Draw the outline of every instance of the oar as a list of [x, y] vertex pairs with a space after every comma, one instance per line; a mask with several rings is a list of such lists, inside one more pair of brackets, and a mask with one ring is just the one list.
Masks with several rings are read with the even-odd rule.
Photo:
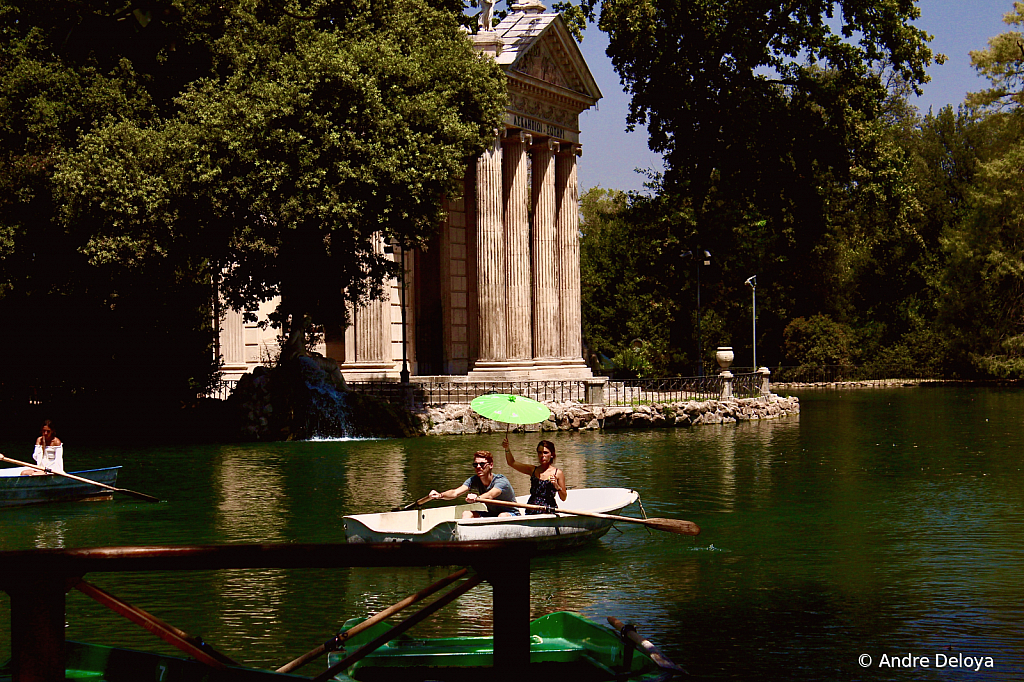
[[46, 473], [58, 475], [78, 481], [116, 492], [122, 493], [140, 500], [150, 502], [161, 502], [158, 498], [152, 496], [126, 489], [114, 487], [75, 475], [62, 472], [49, 470], [43, 467], [15, 460], [0, 454], [0, 461], [5, 461], [17, 465], [34, 469]]
[[592, 512], [575, 511], [562, 508], [550, 508], [545, 506], [528, 504], [491, 499], [485, 499], [480, 501], [490, 505], [531, 509], [549, 513], [566, 514], [640, 524], [655, 529], [682, 535], [696, 535], [700, 534], [700, 528], [693, 522], [684, 520], [661, 518], [650, 518], [644, 519]]
[[281, 673], [289, 673], [315, 659], [327, 651], [337, 651], [346, 640], [366, 629], [440, 590], [466, 575], [469, 569], [463, 568], [435, 583], [411, 595], [356, 625], [290, 662], [279, 668], [274, 672]]
[[419, 611], [381, 635], [370, 641], [342, 660], [329, 667], [326, 671], [313, 678], [311, 682], [326, 682], [335, 676], [339, 672], [349, 667], [442, 608], [484, 581], [482, 575], [476, 574]]
[[637, 647], [641, 649], [661, 668], [678, 672], [689, 674], [686, 670], [676, 664], [666, 656], [653, 644], [637, 632], [633, 626], [624, 624], [618, 619], [613, 616], [608, 616], [607, 619], [610, 625], [618, 631], [621, 636], [627, 638]]
[[406, 511], [422, 505], [431, 500], [430, 496], [428, 495], [426, 496], [406, 505], [402, 507], [396, 507], [391, 510], [395, 512], [400, 511]]
[[100, 588], [78, 578], [72, 586], [122, 616], [152, 633], [206, 665], [216, 669], [224, 669], [226, 665], [240, 665], [198, 639], [166, 623], [149, 613], [124, 601]]

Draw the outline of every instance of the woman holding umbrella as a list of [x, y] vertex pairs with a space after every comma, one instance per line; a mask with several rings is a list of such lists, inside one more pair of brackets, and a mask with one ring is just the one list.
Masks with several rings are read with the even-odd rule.
[[[540, 505], [551, 508], [557, 508], [556, 495], [564, 502], [567, 497], [567, 487], [565, 481], [564, 471], [556, 467], [554, 463], [556, 457], [554, 444], [550, 441], [544, 440], [540, 441], [537, 447], [538, 466], [531, 466], [523, 462], [517, 462], [511, 452], [507, 435], [502, 444], [504, 449], [507, 464], [517, 471], [530, 475], [531, 481], [529, 504]], [[527, 510], [526, 514], [539, 514], [544, 512], [537, 510]]]

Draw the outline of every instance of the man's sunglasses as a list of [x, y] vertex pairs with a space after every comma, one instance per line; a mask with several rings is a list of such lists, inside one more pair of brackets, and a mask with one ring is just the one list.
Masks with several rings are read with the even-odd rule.
[[474, 468], [481, 468], [485, 467], [488, 463], [489, 462], [474, 462], [473, 465]]

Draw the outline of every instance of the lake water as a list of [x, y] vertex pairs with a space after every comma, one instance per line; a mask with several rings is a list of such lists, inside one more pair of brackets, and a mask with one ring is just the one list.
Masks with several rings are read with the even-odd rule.
[[[1022, 472], [1024, 391], [946, 387], [805, 391], [800, 416], [759, 423], [635, 432], [553, 434], [570, 487], [636, 487], [649, 516], [692, 519], [704, 530], [693, 539], [624, 524], [590, 546], [534, 560], [531, 603], [535, 615], [569, 608], [603, 623], [608, 614], [633, 623], [697, 680], [1024, 680], [1024, 476]], [[383, 510], [464, 481], [475, 449], [500, 450], [501, 436], [180, 447], [75, 447], [73, 433], [62, 433], [70, 470], [123, 464], [119, 485], [168, 500], [159, 504], [122, 500], [0, 510], [0, 549], [116, 545], [339, 541], [344, 514]], [[91, 581], [248, 664], [275, 668], [327, 639], [345, 619], [379, 610], [450, 572], [434, 569], [267, 570], [153, 574], [94, 574]], [[169, 652], [162, 642], [73, 590], [68, 597], [67, 638]], [[412, 632], [424, 634], [482, 634], [490, 628], [490, 588], [481, 586]], [[0, 592], [0, 659], [9, 655], [9, 599]], [[512, 434], [518, 457], [532, 460], [537, 434]], [[30, 458], [30, 443], [0, 443], [0, 452], [19, 459]], [[529, 481], [500, 462], [497, 466], [525, 493]], [[965, 667], [964, 657], [977, 657], [992, 667]], [[913, 668], [897, 667], [908, 655], [920, 656]]]

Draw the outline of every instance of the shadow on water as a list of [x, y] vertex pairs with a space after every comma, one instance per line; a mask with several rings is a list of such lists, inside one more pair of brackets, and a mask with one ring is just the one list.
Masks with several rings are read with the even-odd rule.
[[[570, 487], [635, 487], [649, 516], [694, 520], [704, 531], [694, 539], [623, 524], [589, 547], [538, 558], [534, 564], [531, 607], [534, 615], [569, 608], [601, 622], [609, 615], [633, 622], [699, 680], [1024, 680], [1024, 515], [1021, 506], [1024, 393], [995, 389], [945, 388], [807, 392], [799, 418], [693, 429], [544, 435], [554, 441]], [[473, 451], [488, 449], [500, 456], [502, 434], [393, 440], [334, 440], [194, 447], [75, 447], [73, 434], [64, 434], [69, 466], [124, 465], [119, 485], [168, 500], [155, 506], [130, 500], [0, 511], [0, 547], [14, 548], [229, 542], [339, 542], [342, 516], [396, 507], [466, 480]], [[347, 618], [378, 610], [449, 573], [447, 568], [426, 569], [311, 571], [232, 571], [192, 574], [106, 574], [93, 576], [94, 582], [250, 664], [275, 667], [324, 640]], [[164, 645], [74, 592], [68, 600], [69, 638], [158, 650]], [[422, 634], [483, 634], [490, 627], [490, 591], [479, 587], [415, 630]], [[879, 668], [880, 656], [909, 653], [931, 657], [955, 654], [992, 657], [994, 669]], [[516, 459], [532, 462], [539, 434], [512, 434]], [[8, 602], [0, 597], [0, 657], [9, 651]], [[529, 478], [511, 470], [499, 456], [495, 467], [524, 492]], [[867, 669], [857, 663], [862, 653], [874, 657]]]

